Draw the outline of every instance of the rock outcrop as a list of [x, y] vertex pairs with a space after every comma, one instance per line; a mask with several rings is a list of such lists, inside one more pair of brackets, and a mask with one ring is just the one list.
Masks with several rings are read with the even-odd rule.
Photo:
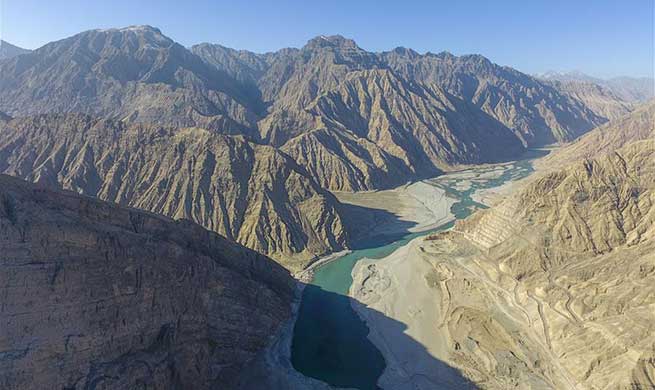
[[96, 119], [80, 114], [50, 114], [13, 120], [0, 126], [0, 171], [32, 181], [59, 186], [102, 199], [163, 214], [175, 218], [188, 218], [250, 248], [271, 256], [292, 270], [299, 270], [316, 257], [325, 253], [344, 249], [347, 243], [347, 234], [341, 220], [339, 202], [334, 196], [317, 185], [305, 171], [286, 155], [269, 146], [251, 144], [241, 137], [226, 136], [196, 128], [174, 128], [137, 124], [128, 125], [121, 121]]
[[288, 272], [271, 260], [188, 221], [171, 219], [101, 201], [72, 192], [48, 189], [5, 175], [0, 175], [0, 302], [0, 386], [4, 389], [180, 389], [229, 389], [245, 367], [268, 345], [281, 324], [289, 318], [294, 283]]

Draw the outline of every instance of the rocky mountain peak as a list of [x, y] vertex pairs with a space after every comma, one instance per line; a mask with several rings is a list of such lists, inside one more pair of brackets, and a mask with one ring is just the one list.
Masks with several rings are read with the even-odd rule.
[[354, 40], [346, 38], [340, 35], [332, 35], [328, 36], [324, 35], [320, 35], [308, 41], [308, 42], [303, 49], [313, 50], [328, 47], [342, 49], [347, 49], [362, 50], [358, 46]]
[[[176, 44], [173, 40], [162, 33], [160, 29], [146, 25], [137, 25], [120, 28], [102, 29], [92, 30], [78, 34], [79, 38], [89, 37], [96, 39], [103, 37], [107, 38], [109, 43], [118, 45], [124, 42], [129, 42], [134, 47], [162, 47], [166, 48]], [[132, 41], [136, 38], [136, 42]]]
[[413, 59], [420, 57], [420, 54], [413, 50], [413, 49], [400, 46], [393, 49], [392, 52], [393, 53], [397, 55]]

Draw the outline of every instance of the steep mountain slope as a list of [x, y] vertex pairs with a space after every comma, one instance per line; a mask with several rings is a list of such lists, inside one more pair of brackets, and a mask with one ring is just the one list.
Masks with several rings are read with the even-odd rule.
[[582, 102], [598, 116], [611, 120], [617, 119], [631, 112], [634, 107], [634, 105], [625, 101], [620, 98], [610, 89], [594, 83], [577, 81], [552, 81], [552, 84], [558, 89], [565, 92], [574, 98]]
[[[257, 81], [264, 101], [270, 105], [268, 115], [258, 123], [262, 139], [279, 146], [309, 171], [319, 183], [332, 190], [365, 190], [395, 186], [415, 177], [431, 175], [458, 164], [500, 160], [521, 154], [522, 148], [509, 129], [491, 118], [477, 107], [447, 93], [436, 86], [424, 86], [400, 77], [387, 67], [379, 55], [362, 50], [354, 41], [339, 36], [320, 37], [310, 40], [301, 50], [289, 50], [258, 56], [269, 65]], [[193, 49], [209, 63], [229, 73], [244, 54], [215, 47], [213, 53], [205, 45]], [[262, 71], [260, 67], [247, 73], [251, 76]]]
[[448, 53], [420, 55], [410, 49], [398, 48], [392, 51], [380, 54], [391, 69], [409, 79], [424, 83], [435, 83], [450, 93], [463, 99], [474, 103], [488, 114], [513, 130], [526, 146], [534, 146], [571, 140], [606, 120], [596, 115], [581, 102], [534, 78], [508, 67], [502, 67], [479, 55], [469, 55], [458, 57]]
[[283, 51], [269, 57], [270, 68], [260, 79], [258, 84], [265, 100], [271, 104], [268, 115], [259, 124], [262, 138], [275, 145], [282, 145], [293, 137], [314, 129], [316, 117], [306, 112], [307, 107], [317, 98], [327, 92], [338, 88], [350, 73], [370, 69], [377, 69], [382, 66], [375, 55], [358, 47], [354, 41], [338, 36], [320, 37], [310, 40], [302, 49], [295, 51]]
[[610, 122], [595, 129], [564, 148], [560, 149], [543, 159], [539, 161], [539, 166], [545, 169], [560, 167], [577, 160], [604, 155], [612, 152], [626, 145], [636, 141], [655, 138], [655, 100], [640, 107], [630, 114]]
[[579, 101], [549, 85], [512, 69], [498, 66], [481, 56], [419, 55], [405, 48], [383, 53], [371, 53], [361, 48], [353, 41], [340, 36], [318, 36], [299, 49], [284, 49], [273, 53], [257, 54], [205, 43], [186, 49], [148, 25], [120, 29], [92, 30], [47, 45], [28, 54], [0, 62], [0, 110], [14, 117], [45, 113], [81, 112], [134, 122], [180, 127], [200, 127], [222, 134], [243, 135], [253, 141], [281, 148], [303, 166], [316, 181], [333, 190], [367, 190], [385, 188], [463, 164], [491, 162], [519, 156], [523, 149], [520, 144], [532, 146], [570, 140], [604, 121]]
[[8, 59], [22, 54], [29, 53], [31, 50], [24, 49], [13, 45], [3, 40], [0, 40], [0, 60]]
[[480, 259], [481, 267], [501, 285], [517, 294], [518, 302], [533, 313], [533, 322], [544, 338], [547, 347], [556, 358], [559, 374], [583, 388], [651, 388], [655, 380], [655, 333], [652, 326], [655, 320], [655, 291], [655, 149], [653, 139], [632, 144], [598, 159], [581, 161], [565, 169], [543, 176], [499, 206], [478, 214], [458, 230], [488, 253]]
[[[511, 131], [475, 107], [449, 95], [438, 87], [427, 88], [407, 83], [386, 69], [349, 72], [339, 87], [315, 99], [305, 110], [318, 121], [319, 130], [302, 134], [292, 139], [283, 146], [283, 150], [307, 168], [323, 187], [335, 190], [361, 190], [399, 185], [410, 178], [434, 176], [444, 169], [460, 164], [504, 160], [520, 154], [523, 148]], [[337, 158], [346, 155], [345, 159]]]
[[425, 87], [436, 84], [443, 88], [449, 93], [474, 104], [511, 129], [527, 144], [532, 145], [570, 140], [606, 120], [585, 107], [583, 103], [534, 78], [507, 67], [501, 67], [478, 55], [456, 57], [448, 53], [420, 55], [410, 49], [398, 48], [390, 52], [371, 53], [362, 49], [353, 41], [340, 36], [321, 36], [311, 40], [300, 50], [289, 49], [275, 53], [260, 55], [252, 53], [231, 51], [217, 45], [201, 45], [193, 50], [218, 69], [238, 75], [234, 65], [247, 60], [247, 73], [253, 80], [257, 77], [263, 100], [272, 104], [270, 118], [260, 123], [260, 131], [264, 138], [277, 145], [298, 134], [298, 130], [290, 134], [281, 131], [287, 124], [302, 125], [306, 120], [303, 112], [297, 112], [322, 94], [337, 89], [347, 74], [363, 70], [386, 69], [393, 71], [397, 77], [411, 84], [421, 84]]
[[56, 115], [52, 114], [12, 120], [0, 128], [0, 171], [32, 181], [58, 184], [84, 194], [178, 218], [188, 218], [262, 253], [269, 254], [293, 271], [301, 268], [316, 256], [344, 248], [347, 238], [339, 213], [339, 203], [331, 194], [323, 190], [292, 160], [269, 146], [251, 144], [240, 137], [230, 137], [195, 128], [178, 129], [144, 125], [129, 125], [111, 120], [98, 120], [79, 114]]
[[0, 274], [0, 301], [3, 322], [0, 337], [0, 386], [4, 389], [85, 388], [228, 389], [245, 368], [269, 343], [283, 322], [289, 318], [294, 283], [287, 271], [269, 259], [188, 221], [174, 221], [164, 217], [104, 202], [70, 192], [42, 188], [8, 176], [0, 175], [0, 263], [4, 271]]
[[162, 34], [158, 29], [147, 26], [135, 26], [122, 29], [91, 30], [57, 42], [50, 43], [30, 53], [0, 63], [0, 108], [12, 116], [21, 116], [50, 112], [82, 112], [138, 121], [180, 126], [200, 125], [227, 133], [249, 134], [258, 119], [252, 110], [255, 106], [232, 78], [210, 66], [183, 47]]

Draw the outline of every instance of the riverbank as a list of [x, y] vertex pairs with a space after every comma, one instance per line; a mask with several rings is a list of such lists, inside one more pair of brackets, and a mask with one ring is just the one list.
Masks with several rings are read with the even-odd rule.
[[388, 190], [352, 193], [335, 192], [335, 196], [344, 204], [357, 206], [367, 210], [368, 215], [360, 216], [361, 221], [357, 221], [357, 215], [353, 222], [366, 224], [356, 236], [357, 240], [363, 241], [374, 236], [388, 236], [406, 233], [415, 233], [430, 230], [454, 220], [454, 216], [451, 212], [452, 205], [457, 202], [456, 198], [449, 196], [445, 190], [434, 186], [425, 181], [419, 181]]
[[[493, 372], [493, 364], [511, 364], [511, 356], [493, 357], [495, 351], [509, 350], [514, 340], [501, 332], [485, 334], [485, 327], [506, 327], [509, 332], [523, 327], [516, 326], [523, 318], [518, 305], [504, 296], [497, 298], [491, 284], [487, 285], [487, 280], [477, 275], [477, 265], [465, 263], [479, 249], [460, 240], [440, 239], [436, 242], [419, 236], [384, 258], [375, 260], [364, 259], [355, 264], [352, 270], [353, 282], [349, 291], [354, 309], [370, 329], [369, 338], [384, 355], [387, 366], [377, 383], [383, 388], [405, 390], [444, 388], [464, 388], [475, 387], [471, 381], [496, 384], [489, 372]], [[458, 219], [464, 219], [477, 208], [487, 206], [518, 189], [533, 170], [529, 162], [521, 161], [459, 172], [430, 180], [431, 184], [442, 187], [461, 198], [454, 208]], [[524, 378], [529, 388], [538, 388], [545, 383], [523, 372], [523, 368], [515, 367], [517, 379]], [[493, 345], [492, 350], [482, 350], [477, 342]], [[401, 327], [404, 337], [399, 337], [399, 323]], [[443, 237], [458, 237], [446, 233]], [[468, 361], [472, 356], [477, 362]], [[485, 367], [475, 366], [484, 362]]]
[[[455, 217], [450, 210], [457, 199], [448, 196], [446, 191], [422, 181], [404, 185], [390, 190], [350, 193], [340, 192], [335, 194], [342, 204], [358, 206], [367, 210], [368, 215], [362, 215], [353, 217], [352, 223], [359, 219], [361, 224], [366, 224], [366, 229], [356, 235], [353, 247], [362, 247], [377, 239], [382, 240], [386, 237], [396, 237], [412, 233], [420, 233], [433, 230], [450, 222], [454, 221]], [[316, 270], [353, 252], [350, 248], [342, 251], [332, 253], [322, 257], [313, 262], [306, 268], [294, 275], [297, 280], [304, 283], [311, 283]], [[375, 215], [383, 211], [384, 217], [375, 219]]]
[[[405, 250], [431, 232], [450, 228], [455, 219], [465, 218], [476, 209], [485, 206], [472, 200], [472, 195], [477, 191], [495, 187], [523, 177], [531, 172], [529, 164], [521, 162], [485, 166], [457, 172], [383, 191], [336, 194], [348, 212], [349, 222], [359, 228], [351, 251], [344, 251], [323, 257], [298, 274], [301, 298], [294, 310], [295, 322], [292, 335], [286, 332], [280, 340], [281, 352], [286, 354], [290, 344], [292, 368], [291, 377], [300, 373], [333, 385], [370, 389], [377, 388], [377, 383], [387, 383], [386, 388], [397, 388], [402, 383], [413, 383], [426, 389], [434, 387], [435, 383], [451, 385], [461, 383], [457, 373], [447, 374], [452, 369], [442, 364], [435, 364], [435, 355], [446, 347], [419, 342], [401, 330], [406, 328], [401, 320], [394, 318], [393, 306], [403, 307], [408, 305], [401, 302], [390, 302], [379, 308], [370, 307], [348, 296], [355, 293], [353, 288], [364, 280], [383, 283], [397, 277], [391, 272], [387, 278], [378, 278], [373, 274], [360, 273], [361, 264], [371, 265], [378, 259], [387, 259], [396, 252]], [[427, 301], [429, 294], [413, 290], [419, 288], [425, 265], [397, 260], [399, 272], [409, 278], [393, 289], [393, 295], [405, 288], [412, 293], [406, 297], [410, 302], [420, 295]], [[413, 360], [422, 367], [416, 381], [408, 381], [400, 370]], [[390, 354], [397, 354], [397, 347], [411, 352], [409, 359], [394, 359]], [[415, 336], [426, 337], [430, 325], [411, 328], [419, 332]], [[388, 333], [375, 339], [373, 328], [380, 326]], [[423, 310], [432, 319], [421, 323], [429, 324], [438, 313]], [[279, 370], [283, 372], [289, 368], [277, 363]], [[389, 376], [389, 372], [400, 373], [398, 377]], [[417, 317], [419, 312], [411, 312], [411, 316]], [[391, 348], [385, 340], [393, 340]], [[414, 280], [410, 275], [416, 272]]]
[[[434, 267], [431, 263], [420, 255], [425, 237], [418, 237], [382, 260], [361, 260], [353, 269], [353, 283], [349, 294], [354, 298], [353, 307], [369, 326], [369, 338], [380, 350], [385, 357], [387, 367], [377, 383], [384, 389], [405, 390], [445, 388], [467, 388], [468, 381], [445, 363], [452, 341], [447, 333], [438, 326], [444, 318], [438, 303], [442, 300], [440, 290], [433, 288], [433, 284], [440, 282], [430, 278]], [[399, 324], [402, 324], [402, 333], [405, 337], [399, 337]]]

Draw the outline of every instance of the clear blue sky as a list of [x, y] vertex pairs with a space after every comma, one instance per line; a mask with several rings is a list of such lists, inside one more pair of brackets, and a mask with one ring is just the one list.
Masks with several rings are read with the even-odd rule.
[[234, 1], [184, 0], [101, 0], [0, 0], [0, 32], [3, 39], [20, 46], [33, 49], [53, 40], [60, 39], [88, 29], [126, 26], [136, 24], [149, 24], [160, 28], [166, 35], [187, 46], [202, 42], [215, 42], [231, 47], [259, 52], [272, 51], [284, 47], [299, 47], [312, 37], [322, 34], [339, 34], [352, 38], [364, 49], [375, 51], [387, 50], [397, 46], [410, 47], [420, 52], [446, 50], [456, 54], [479, 53], [502, 65], [509, 65], [528, 73], [550, 70], [579, 70], [602, 77], [620, 75], [653, 76], [653, 0], [470, 0], [446, 1], [378, 0], [288, 1], [240, 0]]

